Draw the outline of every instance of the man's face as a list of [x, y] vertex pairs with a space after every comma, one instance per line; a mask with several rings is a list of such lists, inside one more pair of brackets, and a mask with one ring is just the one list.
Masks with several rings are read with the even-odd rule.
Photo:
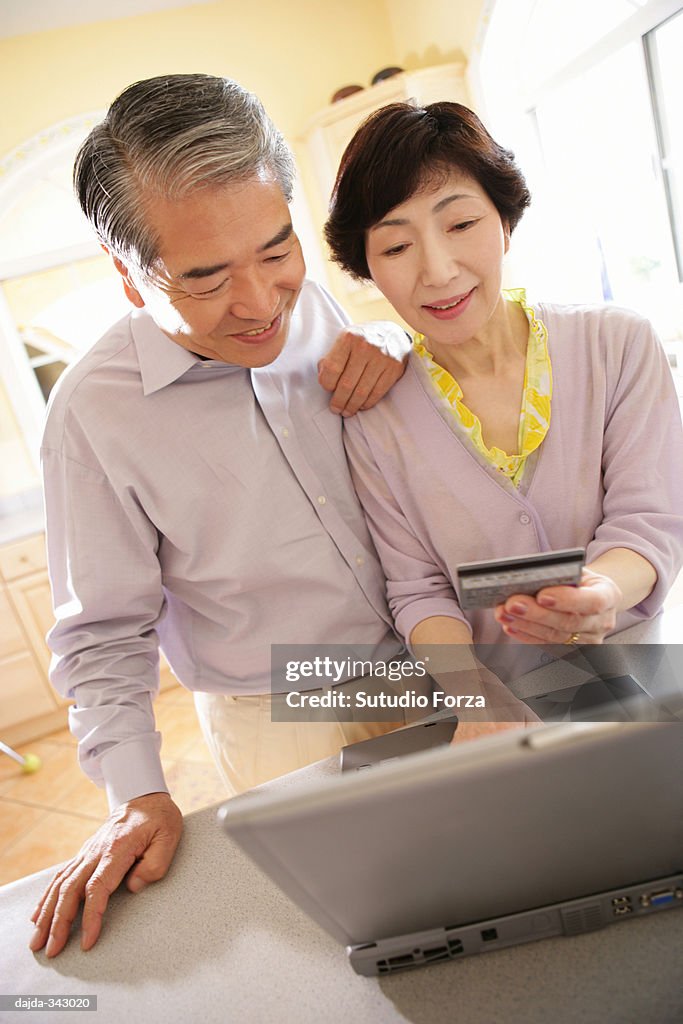
[[174, 342], [199, 355], [247, 367], [267, 366], [279, 355], [286, 341], [292, 312], [304, 278], [305, 267], [299, 242], [293, 230], [288, 206], [278, 183], [267, 172], [243, 182], [216, 189], [202, 189], [179, 201], [153, 197], [147, 205], [147, 222], [160, 238], [159, 257], [148, 276], [133, 278], [119, 261], [114, 261], [123, 275], [127, 296], [137, 306], [145, 306], [160, 329]]

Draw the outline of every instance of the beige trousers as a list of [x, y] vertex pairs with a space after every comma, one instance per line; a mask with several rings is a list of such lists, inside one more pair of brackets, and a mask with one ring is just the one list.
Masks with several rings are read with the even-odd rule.
[[[193, 696], [203, 735], [230, 795], [234, 795], [266, 781], [338, 753], [342, 746], [387, 733], [405, 724], [404, 720], [389, 722], [343, 722], [339, 721], [271, 722], [271, 694], [235, 697], [221, 694], [197, 692]], [[397, 710], [396, 718], [403, 713]]]

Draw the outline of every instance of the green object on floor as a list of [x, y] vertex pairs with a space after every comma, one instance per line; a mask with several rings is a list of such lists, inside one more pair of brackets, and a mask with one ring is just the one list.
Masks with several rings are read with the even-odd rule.
[[0, 741], [0, 752], [2, 752], [16, 761], [21, 765], [23, 773], [34, 773], [39, 770], [42, 765], [41, 759], [36, 755], [30, 753], [24, 756], [21, 755], [5, 744]]
[[22, 770], [26, 773], [33, 773], [39, 770], [42, 765], [41, 759], [37, 755], [29, 753], [25, 755]]

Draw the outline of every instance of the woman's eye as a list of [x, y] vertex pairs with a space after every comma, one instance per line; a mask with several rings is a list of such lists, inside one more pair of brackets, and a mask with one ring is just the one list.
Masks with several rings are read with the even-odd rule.
[[407, 243], [402, 243], [391, 247], [384, 251], [383, 255], [388, 256], [398, 255], [404, 251], [407, 247]]
[[475, 224], [477, 220], [473, 219], [463, 222], [459, 222], [452, 226], [451, 231], [461, 232], [466, 230]]

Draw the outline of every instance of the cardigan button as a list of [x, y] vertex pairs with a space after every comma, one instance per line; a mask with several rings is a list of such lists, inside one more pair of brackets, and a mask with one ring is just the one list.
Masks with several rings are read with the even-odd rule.
[[530, 517], [525, 513], [522, 513], [519, 518], [520, 523], [524, 525], [528, 525], [531, 521]]

